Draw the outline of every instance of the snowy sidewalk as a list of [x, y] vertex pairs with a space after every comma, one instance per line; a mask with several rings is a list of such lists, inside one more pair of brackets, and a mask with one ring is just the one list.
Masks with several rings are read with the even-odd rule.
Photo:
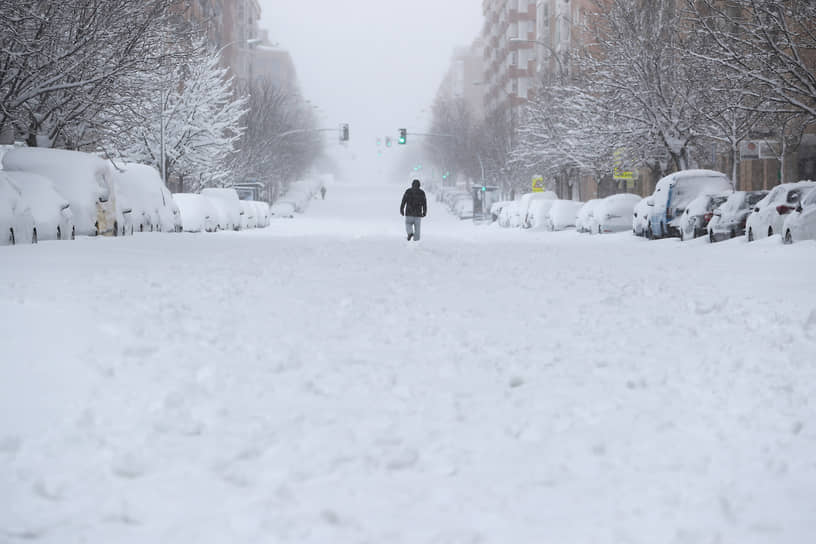
[[347, 187], [337, 184], [303, 216], [258, 231], [194, 235], [143, 234], [123, 239], [95, 239], [0, 248], [0, 542], [335, 543], [748, 543], [804, 544], [816, 533], [816, 291], [813, 287], [816, 244], [776, 244], [647, 242], [625, 234], [606, 236], [509, 231], [457, 221], [433, 201], [419, 245], [405, 242], [398, 208], [403, 186]]

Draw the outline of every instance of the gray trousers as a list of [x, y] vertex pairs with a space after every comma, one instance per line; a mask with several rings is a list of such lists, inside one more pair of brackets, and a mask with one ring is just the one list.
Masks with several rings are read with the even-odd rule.
[[405, 216], [406, 234], [413, 234], [413, 241], [420, 241], [421, 223], [421, 217], [415, 216]]

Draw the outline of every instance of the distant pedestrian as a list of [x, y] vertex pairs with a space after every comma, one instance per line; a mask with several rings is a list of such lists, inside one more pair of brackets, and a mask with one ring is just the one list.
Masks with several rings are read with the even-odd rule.
[[325, 200], [326, 188], [325, 186], [322, 186], [320, 190], [321, 196], [322, 199]]
[[408, 241], [419, 241], [421, 229], [421, 218], [426, 216], [427, 210], [427, 204], [425, 192], [420, 187], [420, 180], [414, 179], [412, 183], [412, 187], [406, 190], [402, 199], [400, 210], [401, 215], [405, 217], [405, 222]]

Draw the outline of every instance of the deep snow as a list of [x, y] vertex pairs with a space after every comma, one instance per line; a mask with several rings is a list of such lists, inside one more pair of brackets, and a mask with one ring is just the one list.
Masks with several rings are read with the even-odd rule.
[[600, 236], [498, 229], [455, 220], [432, 199], [421, 243], [406, 243], [398, 207], [404, 186], [335, 186], [302, 217], [274, 221], [268, 229], [210, 234], [158, 234], [0, 248], [0, 541], [120, 543], [644, 543], [808, 543], [816, 532], [816, 243], [782, 246], [776, 238], [753, 243], [647, 242], [626, 233]]

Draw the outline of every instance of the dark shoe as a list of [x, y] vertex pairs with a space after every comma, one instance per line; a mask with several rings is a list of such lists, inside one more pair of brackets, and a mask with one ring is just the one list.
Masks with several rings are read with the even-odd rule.
[[407, 240], [410, 241], [411, 241], [414, 235], [412, 234], [414, 233], [411, 233], [407, 235]]

